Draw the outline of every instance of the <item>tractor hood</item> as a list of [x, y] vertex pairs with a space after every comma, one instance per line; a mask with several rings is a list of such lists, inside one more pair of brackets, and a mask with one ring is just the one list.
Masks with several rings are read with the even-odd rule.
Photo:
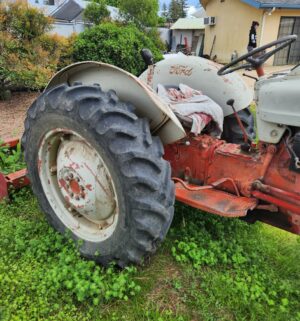
[[139, 78], [156, 90], [158, 84], [170, 86], [177, 86], [181, 83], [201, 91], [212, 99], [222, 107], [224, 112], [224, 115], [227, 116], [233, 113], [232, 109], [226, 104], [229, 99], [235, 99], [235, 107], [237, 111], [241, 110], [249, 106], [253, 100], [253, 92], [246, 84], [242, 78], [238, 73], [234, 73], [224, 76], [218, 76], [217, 72], [223, 66], [211, 61], [200, 57], [188, 56], [181, 54], [171, 54], [165, 56], [165, 59], [155, 64], [153, 74], [150, 75], [152, 66], [142, 74]]

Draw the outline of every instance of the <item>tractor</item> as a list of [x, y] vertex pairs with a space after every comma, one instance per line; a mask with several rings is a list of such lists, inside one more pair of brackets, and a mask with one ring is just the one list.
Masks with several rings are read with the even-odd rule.
[[[154, 253], [167, 234], [173, 219], [175, 199], [183, 203], [206, 212], [230, 218], [240, 218], [250, 223], [260, 221], [300, 235], [300, 64], [289, 71], [268, 76], [264, 75], [263, 65], [275, 53], [290, 46], [298, 36], [288, 36], [270, 43], [240, 57], [224, 66], [203, 58], [179, 55], [165, 59], [155, 64], [149, 50], [143, 50], [143, 57], [149, 68], [138, 78], [112, 65], [90, 61], [73, 64], [58, 72], [52, 79], [45, 90], [28, 110], [22, 142], [30, 181], [41, 208], [50, 224], [62, 234], [68, 233], [77, 243], [83, 257], [107, 266], [112, 260], [121, 267], [131, 264], [141, 264], [145, 258]], [[176, 89], [181, 83], [203, 92], [222, 107], [224, 115], [224, 129], [221, 137], [214, 136], [206, 129], [199, 135], [191, 134], [191, 119], [176, 113], [157, 93], [157, 84]], [[255, 83], [256, 121], [256, 131], [249, 106], [253, 100], [253, 95], [240, 76], [234, 72], [239, 69], [256, 69], [258, 76]]]

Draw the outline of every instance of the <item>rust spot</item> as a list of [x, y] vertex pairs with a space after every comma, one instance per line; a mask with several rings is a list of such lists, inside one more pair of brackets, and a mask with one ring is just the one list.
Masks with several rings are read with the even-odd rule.
[[75, 194], [79, 194], [81, 193], [81, 189], [80, 186], [76, 180], [71, 180], [70, 183], [70, 187], [73, 193]]
[[66, 181], [63, 179], [59, 179], [59, 184], [61, 189], [62, 188], [67, 192], [68, 192], [67, 185]]
[[69, 196], [65, 196], [65, 200], [68, 205], [70, 204], [70, 200]]
[[86, 188], [90, 191], [94, 190], [92, 189], [92, 185], [90, 184], [89, 184], [85, 186], [87, 187]]
[[39, 174], [41, 170], [42, 160], [39, 159], [38, 162], [38, 172]]

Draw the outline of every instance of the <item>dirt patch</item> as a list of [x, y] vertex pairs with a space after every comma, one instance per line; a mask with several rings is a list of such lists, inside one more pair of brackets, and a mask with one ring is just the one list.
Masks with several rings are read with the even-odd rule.
[[23, 93], [13, 93], [12, 98], [6, 101], [0, 101], [0, 137], [2, 140], [21, 136], [23, 132], [24, 128], [24, 122], [26, 115], [28, 109], [39, 94], [40, 93], [27, 93], [21, 92]]
[[174, 314], [184, 312], [186, 307], [185, 306], [183, 293], [184, 289], [181, 289], [180, 279], [181, 273], [175, 264], [168, 264], [163, 267], [163, 270], [159, 271], [158, 272], [160, 276], [157, 280], [156, 284], [151, 292], [146, 296], [150, 302], [154, 302], [156, 306], [161, 312], [166, 311], [172, 311]]

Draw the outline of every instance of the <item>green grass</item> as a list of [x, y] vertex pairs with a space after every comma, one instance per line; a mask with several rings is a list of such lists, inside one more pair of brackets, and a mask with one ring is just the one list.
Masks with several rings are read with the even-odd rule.
[[7, 146], [3, 146], [3, 142], [0, 137], [0, 172], [4, 174], [9, 174], [22, 169], [25, 168], [25, 164], [23, 155], [21, 151], [21, 146], [19, 143], [16, 148], [10, 150]]
[[297, 236], [261, 224], [249, 225], [236, 219], [226, 219], [203, 213], [181, 205], [177, 206], [175, 219], [168, 237], [156, 255], [142, 267], [120, 271], [113, 267], [105, 270], [91, 262], [82, 259], [73, 243], [63, 238], [50, 228], [38, 208], [36, 200], [28, 189], [14, 194], [12, 203], [0, 203], [0, 321], [31, 320], [79, 321], [90, 320], [139, 320], [167, 321], [204, 320], [285, 320], [300, 320], [300, 242]]

